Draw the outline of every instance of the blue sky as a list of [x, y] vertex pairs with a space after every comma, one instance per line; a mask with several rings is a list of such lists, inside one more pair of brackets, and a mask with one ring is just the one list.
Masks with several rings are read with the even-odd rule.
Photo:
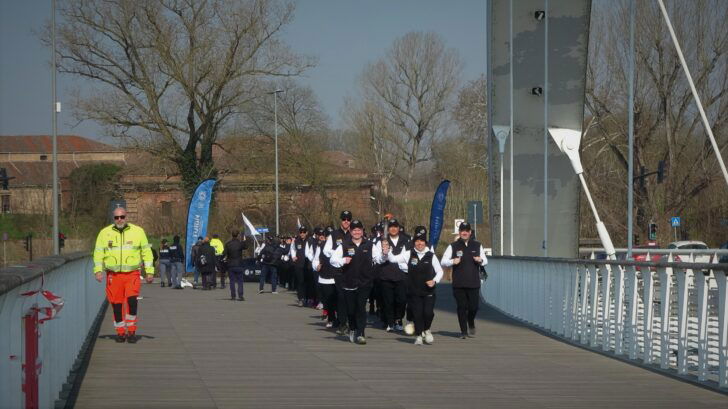
[[[394, 39], [410, 31], [434, 31], [442, 35], [447, 45], [458, 49], [464, 65], [463, 80], [474, 79], [485, 70], [485, 0], [297, 0], [295, 20], [285, 29], [284, 38], [297, 51], [318, 57], [319, 65], [307, 72], [300, 82], [311, 86], [319, 98], [334, 127], [341, 126], [340, 116], [344, 98], [355, 94], [357, 79], [365, 65], [383, 55]], [[50, 0], [1, 0], [0, 5], [0, 135], [21, 134], [49, 134], [51, 130], [50, 110], [51, 104], [49, 49], [43, 47], [33, 30], [39, 30], [50, 17]], [[58, 98], [63, 104], [63, 111], [59, 118], [59, 132], [76, 134], [104, 140], [103, 128], [92, 122], [77, 124], [71, 114], [72, 92], [77, 88], [89, 87], [87, 83], [64, 76], [58, 76]]]

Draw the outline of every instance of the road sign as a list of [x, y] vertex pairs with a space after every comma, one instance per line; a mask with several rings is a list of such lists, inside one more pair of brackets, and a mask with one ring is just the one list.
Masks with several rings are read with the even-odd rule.
[[256, 228], [256, 230], [257, 232], [262, 234], [264, 233], [268, 233], [269, 231], [270, 230], [266, 227], [260, 227]]
[[458, 234], [460, 225], [466, 221], [463, 219], [455, 219], [454, 222], [454, 234]]
[[467, 220], [469, 224], [475, 225], [483, 222], [483, 206], [482, 201], [468, 201], [467, 206]]
[[681, 218], [679, 217], [672, 217], [671, 219], [671, 223], [672, 227], [680, 227], [681, 222]]

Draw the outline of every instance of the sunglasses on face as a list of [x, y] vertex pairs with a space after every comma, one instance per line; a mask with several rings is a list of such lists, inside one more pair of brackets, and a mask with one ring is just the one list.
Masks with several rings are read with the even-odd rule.
[[126, 218], [126, 216], [125, 215], [122, 215], [118, 216], [114, 216], [114, 219], [117, 220], [122, 220]]
[[351, 219], [342, 219], [342, 222], [351, 222]]

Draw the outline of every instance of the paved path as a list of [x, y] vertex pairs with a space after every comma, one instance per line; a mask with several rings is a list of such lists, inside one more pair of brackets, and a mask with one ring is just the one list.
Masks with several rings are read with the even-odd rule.
[[144, 284], [140, 306], [140, 342], [135, 345], [115, 343], [110, 337], [114, 331], [109, 307], [76, 403], [76, 408], [335, 408], [597, 408], [728, 408], [728, 397], [556, 341], [535, 332], [495, 312], [488, 311], [479, 318], [477, 339], [457, 339], [458, 328], [449, 285], [440, 285], [434, 325], [435, 345], [414, 346], [410, 337], [369, 328], [367, 346], [354, 345], [324, 328], [314, 309], [294, 307], [292, 294], [255, 294], [255, 285], [246, 284], [246, 302], [230, 302], [227, 289], [207, 292], [192, 290], [178, 291]]

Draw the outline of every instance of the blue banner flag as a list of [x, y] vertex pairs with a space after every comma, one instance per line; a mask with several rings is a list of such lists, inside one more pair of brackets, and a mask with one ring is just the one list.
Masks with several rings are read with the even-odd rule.
[[198, 237], [204, 237], [207, 233], [209, 211], [213, 187], [216, 183], [216, 179], [206, 179], [198, 185], [190, 201], [188, 212], [188, 218], [186, 240], [185, 247], [186, 271], [190, 272], [194, 271], [193, 261], [191, 255], [192, 246], [197, 242]]
[[437, 189], [434, 196], [431, 209], [430, 224], [430, 231], [429, 242], [433, 249], [437, 246], [444, 222], [444, 211], [446, 204], [446, 197], [450, 182], [449, 180], [445, 180], [440, 183]]

